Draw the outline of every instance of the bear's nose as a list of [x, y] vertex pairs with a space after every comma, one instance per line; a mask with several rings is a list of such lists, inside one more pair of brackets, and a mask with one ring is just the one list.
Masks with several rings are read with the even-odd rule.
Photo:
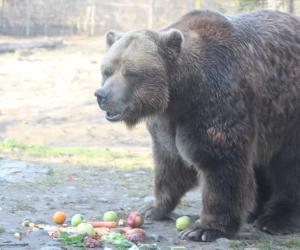
[[106, 90], [105, 92], [103, 89], [98, 89], [95, 93], [96, 98], [97, 96], [97, 101], [100, 107], [102, 108], [106, 100], [107, 96]]
[[95, 96], [98, 98], [102, 99], [106, 98], [106, 94], [107, 95], [103, 89], [99, 89], [95, 92]]

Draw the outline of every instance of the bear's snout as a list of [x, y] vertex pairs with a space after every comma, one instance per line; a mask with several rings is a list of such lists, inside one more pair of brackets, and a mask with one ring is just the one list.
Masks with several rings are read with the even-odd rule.
[[107, 92], [105, 91], [101, 88], [97, 90], [96, 89], [95, 96], [97, 97], [97, 101], [100, 108], [103, 109], [104, 109], [105, 104], [107, 100]]

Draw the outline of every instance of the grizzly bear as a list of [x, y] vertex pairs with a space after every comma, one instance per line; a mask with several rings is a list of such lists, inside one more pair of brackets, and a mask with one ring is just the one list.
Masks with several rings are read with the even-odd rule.
[[180, 233], [180, 238], [198, 241], [212, 241], [220, 237], [234, 237], [245, 221], [255, 222], [260, 229], [271, 234], [284, 234], [300, 231], [300, 21], [291, 15], [273, 11], [260, 11], [233, 17], [210, 11], [192, 11], [168, 27], [159, 31], [141, 30], [126, 33], [108, 32], [106, 36], [108, 50], [103, 59], [102, 66], [102, 87], [95, 93], [100, 108], [106, 111], [106, 119], [110, 121], [123, 121], [130, 127], [145, 119], [153, 141], [153, 151], [155, 166], [155, 204], [147, 214], [155, 220], [165, 220], [186, 192], [200, 184], [202, 188], [202, 211], [200, 217], [191, 228]]

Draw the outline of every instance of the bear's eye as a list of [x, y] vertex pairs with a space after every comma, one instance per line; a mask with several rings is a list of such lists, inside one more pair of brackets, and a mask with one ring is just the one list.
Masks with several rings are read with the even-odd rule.
[[105, 68], [107, 69], [103, 69], [102, 72], [103, 77], [107, 78], [111, 76], [113, 74], [113, 70], [110, 68]]
[[125, 77], [128, 78], [137, 78], [141, 75], [140, 74], [134, 71], [126, 70], [124, 74]]

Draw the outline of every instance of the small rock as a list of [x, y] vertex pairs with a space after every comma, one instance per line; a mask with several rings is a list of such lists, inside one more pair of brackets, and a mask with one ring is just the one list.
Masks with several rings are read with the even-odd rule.
[[17, 240], [21, 240], [22, 238], [22, 237], [21, 233], [17, 232], [16, 233], [15, 231], [14, 236]]
[[216, 240], [217, 245], [216, 248], [218, 250], [225, 250], [229, 249], [229, 243], [230, 245], [229, 241], [230, 242], [228, 239], [224, 238], [220, 238]]

